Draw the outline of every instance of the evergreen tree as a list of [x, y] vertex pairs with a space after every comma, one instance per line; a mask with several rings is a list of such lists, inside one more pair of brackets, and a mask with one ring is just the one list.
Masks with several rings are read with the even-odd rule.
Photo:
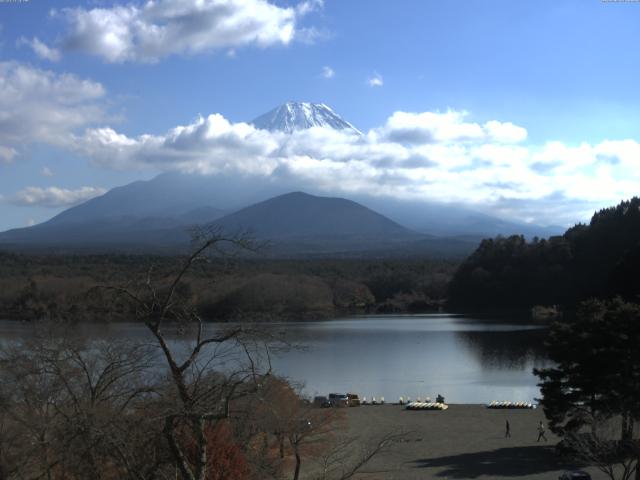
[[475, 252], [461, 264], [450, 284], [448, 293], [450, 305], [460, 308], [530, 308], [536, 305], [559, 305], [572, 308], [581, 301], [592, 297], [611, 298], [619, 294], [628, 301], [638, 301], [640, 293], [640, 284], [637, 273], [640, 266], [640, 198], [635, 197], [616, 206], [596, 212], [588, 225], [579, 224], [571, 228], [562, 236], [528, 241], [521, 236], [483, 240]]
[[[613, 422], [619, 425], [617, 437], [607, 442], [615, 447], [615, 455], [608, 457], [620, 459], [636, 459], [635, 471], [639, 474], [637, 459], [640, 454], [640, 441], [634, 437], [634, 423], [640, 421], [640, 319], [640, 305], [627, 303], [617, 298], [611, 301], [591, 300], [581, 303], [576, 315], [572, 318], [556, 322], [551, 329], [547, 344], [550, 359], [555, 363], [555, 367], [533, 370], [541, 378], [542, 405], [552, 431], [570, 441], [571, 445], [598, 445], [597, 450], [603, 451], [603, 433], [598, 429]], [[588, 441], [574, 441], [585, 435]]]

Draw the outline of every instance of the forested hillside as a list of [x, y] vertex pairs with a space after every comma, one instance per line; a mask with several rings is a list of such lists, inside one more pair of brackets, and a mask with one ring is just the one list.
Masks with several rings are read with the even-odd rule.
[[629, 300], [636, 300], [640, 291], [640, 281], [637, 274], [640, 263], [640, 198], [635, 197], [614, 207], [604, 209], [594, 214], [589, 224], [579, 224], [571, 228], [562, 236], [526, 241], [522, 236], [500, 237], [484, 240], [473, 254], [460, 266], [449, 287], [449, 301], [452, 306], [460, 308], [529, 308], [535, 305], [560, 305], [570, 307], [580, 300], [591, 297], [608, 297], [620, 295]]
[[[437, 310], [443, 303], [447, 285], [456, 267], [456, 262], [441, 260], [365, 260], [345, 259], [285, 260], [212, 258], [195, 265], [181, 284], [181, 293], [188, 297], [205, 319], [221, 321], [301, 320], [325, 318], [357, 313], [423, 312]], [[179, 268], [184, 259], [180, 257], [127, 255], [29, 255], [0, 252], [0, 318], [18, 319], [61, 318], [83, 321], [106, 321], [129, 320], [133, 318], [126, 304], [114, 306], [95, 287], [99, 285], [133, 285], [145, 282], [150, 269], [155, 282], [161, 287], [171, 272]]]

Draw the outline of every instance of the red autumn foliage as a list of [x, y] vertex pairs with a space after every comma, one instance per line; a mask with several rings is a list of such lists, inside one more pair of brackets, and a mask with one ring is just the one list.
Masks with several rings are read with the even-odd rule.
[[[207, 442], [207, 465], [206, 480], [244, 480], [250, 477], [251, 470], [245, 454], [241, 446], [235, 439], [232, 427], [228, 422], [224, 421], [205, 428], [205, 435]], [[195, 441], [188, 439], [188, 446], [186, 450], [189, 456], [195, 455]], [[183, 432], [183, 438], [189, 438], [189, 436], [185, 435], [187, 428]]]

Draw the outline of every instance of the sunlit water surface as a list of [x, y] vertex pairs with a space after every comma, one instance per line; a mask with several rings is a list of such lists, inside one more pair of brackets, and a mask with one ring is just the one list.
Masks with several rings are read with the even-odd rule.
[[[386, 401], [397, 401], [399, 396], [415, 398], [442, 394], [449, 403], [485, 403], [494, 400], [531, 401], [540, 396], [536, 378], [532, 373], [533, 368], [549, 365], [542, 348], [546, 330], [539, 326], [514, 323], [495, 322], [466, 316], [436, 314], [432, 315], [401, 315], [365, 316], [325, 321], [269, 324], [268, 329], [277, 335], [285, 335], [288, 342], [304, 347], [276, 351], [271, 358], [274, 372], [302, 385], [307, 395], [326, 394], [333, 392], [354, 392], [367, 397], [384, 397]], [[143, 325], [132, 323], [106, 325], [84, 325], [76, 328], [91, 337], [142, 339], [149, 338]], [[4, 321], [0, 325], [0, 338], [6, 341], [32, 335], [33, 327], [25, 323]], [[179, 336], [171, 336], [173, 344], [187, 343]]]

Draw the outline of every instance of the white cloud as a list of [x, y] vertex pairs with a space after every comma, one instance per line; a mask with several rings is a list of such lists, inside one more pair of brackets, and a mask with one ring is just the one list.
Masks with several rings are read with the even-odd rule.
[[50, 47], [45, 44], [36, 37], [34, 37], [30, 40], [22, 36], [17, 42], [18, 46], [25, 45], [29, 46], [39, 58], [51, 61], [52, 62], [58, 62], [61, 58], [61, 54], [59, 50], [55, 48]]
[[330, 79], [334, 77], [335, 75], [335, 71], [329, 66], [324, 66], [322, 69], [322, 76], [326, 79]]
[[316, 43], [320, 41], [328, 39], [332, 37], [332, 33], [325, 29], [319, 29], [315, 27], [300, 27], [296, 29], [294, 39], [299, 42], [304, 44], [311, 45]]
[[[155, 167], [207, 173], [225, 170], [244, 171], [251, 173], [270, 173], [273, 167], [269, 160], [280, 147], [280, 134], [259, 130], [245, 123], [232, 124], [219, 114], [214, 114], [204, 118], [200, 117], [189, 125], [176, 127], [164, 135], [144, 135], [134, 138], [121, 134], [110, 128], [88, 129], [84, 136], [76, 138], [76, 148], [99, 164], [121, 169]], [[263, 164], [257, 164], [261, 159]]]
[[106, 92], [101, 84], [68, 74], [59, 74], [20, 63], [10, 61], [0, 63], [0, 162], [8, 163], [15, 159], [22, 147], [32, 143], [42, 142], [55, 145], [66, 145], [71, 132], [78, 128], [84, 128], [91, 124], [105, 120], [106, 116], [101, 103]]
[[87, 186], [73, 190], [56, 187], [52, 187], [44, 188], [31, 186], [19, 191], [12, 197], [8, 198], [9, 203], [20, 206], [62, 207], [67, 207], [75, 205], [105, 193], [107, 189]]
[[306, 15], [312, 12], [317, 11], [322, 9], [324, 5], [324, 0], [306, 0], [296, 5], [296, 11], [300, 16]]
[[367, 84], [371, 87], [380, 87], [384, 85], [383, 77], [378, 73], [374, 72], [374, 74], [367, 79]]
[[387, 121], [385, 126], [375, 131], [376, 135], [389, 140], [404, 144], [438, 143], [443, 142], [476, 142], [480, 141], [502, 143], [517, 143], [525, 140], [527, 136], [527, 130], [509, 122], [505, 123], [494, 121], [487, 122], [483, 125], [464, 121], [469, 113], [449, 110], [445, 113], [435, 112], [412, 113], [404, 112], [395, 112]]
[[494, 120], [484, 123], [483, 128], [487, 135], [492, 138], [501, 143], [517, 143], [526, 140], [527, 136], [527, 132], [524, 128], [517, 126], [510, 122], [499, 122]]
[[310, 29], [298, 29], [296, 23], [301, 17], [322, 7], [322, 2], [317, 0], [304, 1], [293, 7], [281, 7], [264, 0], [150, 0], [144, 3], [117, 4], [108, 8], [66, 8], [58, 12], [70, 25], [62, 44], [67, 48], [99, 56], [110, 62], [154, 62], [164, 57], [176, 54], [193, 54], [218, 50], [227, 50], [250, 45], [265, 47], [288, 44], [296, 37], [307, 37]]
[[[558, 221], [596, 204], [607, 205], [636, 194], [640, 175], [640, 144], [634, 140], [612, 141], [571, 146], [559, 142], [531, 145], [524, 144], [527, 137], [526, 129], [508, 122], [492, 121], [481, 123], [470, 121], [467, 112], [447, 111], [443, 112], [396, 112], [381, 126], [361, 135], [352, 132], [316, 127], [287, 134], [260, 130], [246, 123], [232, 123], [217, 113], [177, 127], [162, 135], [127, 136], [111, 128], [88, 129], [84, 135], [76, 136], [73, 145], [77, 152], [91, 158], [96, 164], [119, 169], [147, 168], [206, 173], [230, 173], [261, 177], [273, 182], [286, 182], [304, 188], [311, 186], [332, 194], [364, 194], [406, 199], [468, 203], [510, 215], [519, 209], [535, 222]], [[550, 199], [558, 199], [567, 209], [564, 215], [549, 207]]]
[[1, 145], [0, 146], [0, 163], [4, 163], [7, 164], [12, 162], [17, 154], [17, 150], [14, 148]]
[[54, 174], [52, 170], [48, 167], [44, 166], [40, 171], [40, 174], [45, 177], [50, 177], [54, 176]]

